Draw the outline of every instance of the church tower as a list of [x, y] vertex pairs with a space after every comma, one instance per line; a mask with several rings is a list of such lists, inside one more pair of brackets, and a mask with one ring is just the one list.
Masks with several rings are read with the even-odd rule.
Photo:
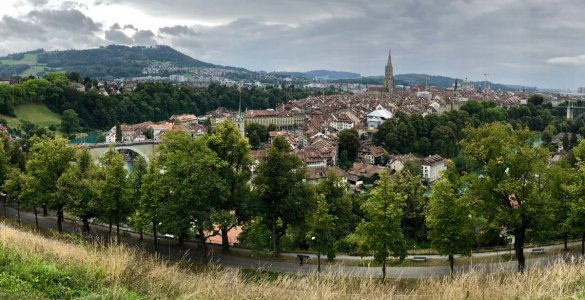
[[241, 135], [245, 137], [245, 125], [244, 118], [242, 114], [241, 107], [241, 90], [240, 92], [239, 90], [240, 94], [238, 113], [236, 117], [236, 125]]
[[386, 90], [391, 94], [394, 90], [394, 80], [392, 63], [391, 58], [391, 51], [389, 50], [388, 62], [387, 63], [385, 69], [385, 78], [384, 85]]

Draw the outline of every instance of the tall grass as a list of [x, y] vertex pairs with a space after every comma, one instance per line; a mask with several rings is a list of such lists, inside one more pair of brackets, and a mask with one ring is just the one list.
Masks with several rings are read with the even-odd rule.
[[[126, 299], [129, 295], [151, 299], [362, 299], [585, 299], [585, 265], [583, 261], [558, 262], [547, 268], [531, 269], [523, 274], [500, 272], [486, 274], [480, 271], [473, 271], [451, 278], [440, 278], [417, 280], [388, 280], [382, 283], [378, 278], [366, 279], [328, 274], [290, 275], [255, 272], [228, 268], [224, 269], [218, 267], [190, 268], [184, 263], [170, 263], [156, 259], [139, 251], [119, 246], [106, 247], [101, 243], [87, 243], [82, 241], [47, 238], [0, 224], [0, 249], [4, 251], [17, 251], [23, 255], [39, 256], [64, 268], [71, 268], [85, 273], [78, 276], [92, 280], [101, 280], [101, 286], [86, 285], [108, 290], [101, 298]], [[5, 275], [0, 269], [0, 280]]]

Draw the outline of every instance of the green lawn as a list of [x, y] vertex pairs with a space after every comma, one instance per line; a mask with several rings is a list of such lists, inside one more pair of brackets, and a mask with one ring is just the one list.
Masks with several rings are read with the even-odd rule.
[[49, 110], [46, 105], [42, 104], [37, 104], [32, 103], [26, 104], [18, 105], [15, 109], [16, 118], [0, 115], [0, 117], [6, 119], [9, 126], [13, 127], [18, 125], [22, 121], [28, 121], [42, 127], [47, 127], [52, 124], [58, 127], [61, 123], [61, 119], [60, 115]]
[[37, 55], [35, 54], [25, 54], [23, 59], [19, 60], [8, 59], [0, 60], [0, 63], [8, 65], [17, 64], [22, 64], [35, 65], [37, 62]]

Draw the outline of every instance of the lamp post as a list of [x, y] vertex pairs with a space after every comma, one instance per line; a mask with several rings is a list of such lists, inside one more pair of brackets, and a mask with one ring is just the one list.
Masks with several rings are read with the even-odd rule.
[[[318, 249], [317, 258], [318, 262], [317, 271], [320, 272], [321, 272], [321, 268], [320, 257], [321, 256], [320, 252], [320, 248]], [[313, 242], [316, 242], [316, 238], [315, 236], [311, 236], [313, 237], [311, 238]]]

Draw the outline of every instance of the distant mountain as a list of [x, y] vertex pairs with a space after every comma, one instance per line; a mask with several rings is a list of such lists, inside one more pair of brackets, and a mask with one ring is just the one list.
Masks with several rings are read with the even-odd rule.
[[[455, 78], [448, 77], [442, 76], [431, 75], [417, 74], [400, 74], [395, 76], [395, 82], [403, 82], [407, 85], [412, 86], [420, 84], [427, 84], [431, 86], [443, 87], [444, 88], [453, 87], [455, 82]], [[537, 87], [531, 87], [519, 85], [506, 84], [494, 83], [487, 81], [488, 84], [492, 90], [513, 91], [523, 90], [527, 90], [534, 91]], [[470, 84], [474, 85], [476, 88], [480, 88], [484, 86], [485, 81], [470, 81]], [[458, 77], [458, 81], [460, 86], [464, 79]]]
[[29, 52], [13, 54], [0, 58], [0, 76], [10, 76], [19, 75], [23, 76], [34, 75], [41, 75], [47, 72], [64, 72], [75, 71], [84, 76], [103, 78], [114, 78], [142, 76], [143, 69], [154, 64], [170, 64], [175, 67], [183, 68], [200, 67], [218, 68], [219, 66], [194, 59], [167, 46], [144, 47], [140, 46], [131, 47], [115, 45], [95, 49], [56, 51], [47, 52], [41, 49]]
[[361, 78], [361, 75], [357, 73], [347, 72], [342, 71], [320, 70], [311, 70], [313, 71], [301, 72], [286, 72], [288, 71], [270, 72], [269, 74], [280, 77], [292, 77], [311, 80], [328, 80], [333, 81], [333, 80], [356, 79]]
[[362, 76], [360, 74], [356, 73], [339, 71], [323, 70], [312, 70], [304, 73], [316, 79], [332, 80], [347, 79], [354, 79], [359, 78]]

